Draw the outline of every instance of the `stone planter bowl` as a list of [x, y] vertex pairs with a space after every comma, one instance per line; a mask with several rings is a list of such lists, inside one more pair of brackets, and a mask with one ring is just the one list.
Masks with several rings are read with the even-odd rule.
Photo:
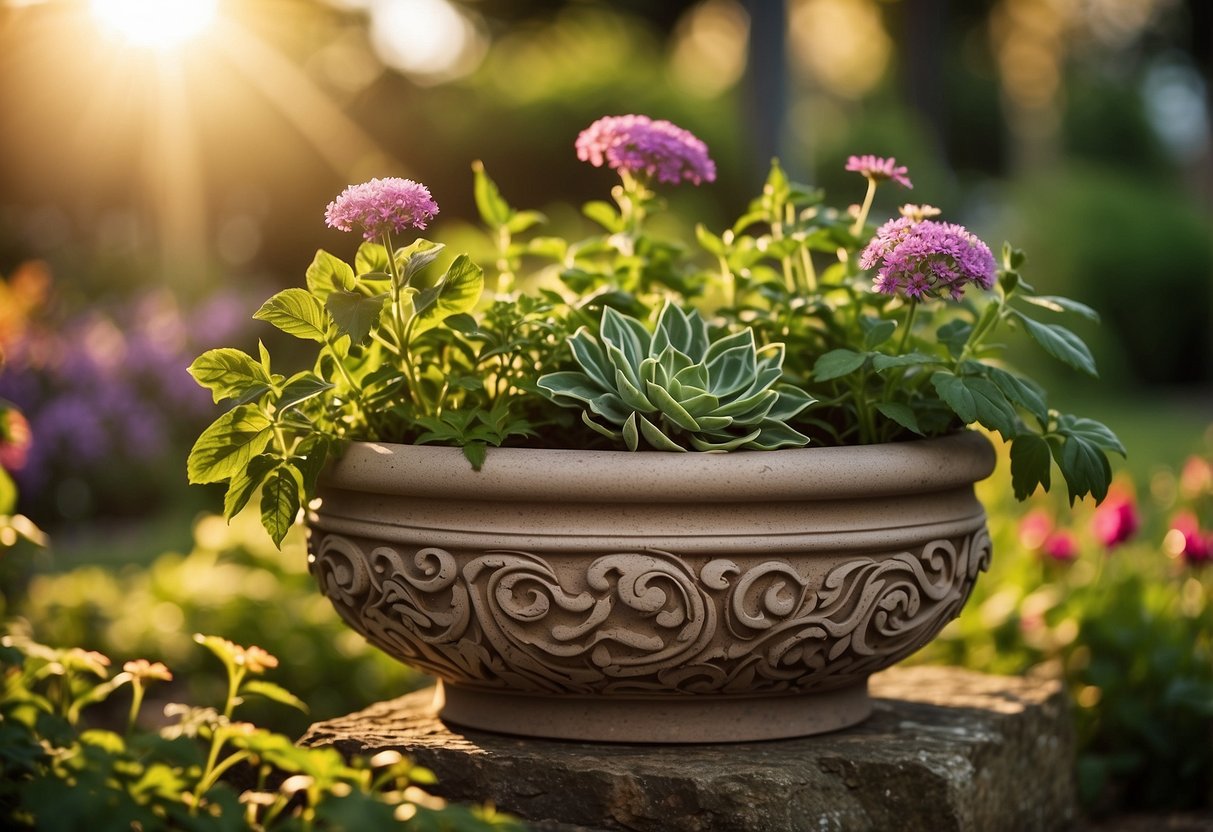
[[455, 448], [356, 443], [321, 478], [320, 506], [308, 514], [310, 559], [320, 586], [347, 623], [388, 654], [438, 677], [443, 719], [468, 727], [547, 738], [653, 743], [746, 741], [800, 736], [843, 728], [868, 716], [867, 677], [921, 648], [958, 614], [991, 554], [984, 513], [972, 485], [993, 471], [994, 453], [985, 437], [967, 432], [938, 439], [873, 446], [713, 454], [490, 449], [483, 470], [475, 472]]

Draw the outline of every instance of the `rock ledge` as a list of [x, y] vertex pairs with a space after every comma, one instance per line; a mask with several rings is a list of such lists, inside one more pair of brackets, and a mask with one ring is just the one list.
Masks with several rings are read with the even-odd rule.
[[446, 725], [435, 716], [432, 689], [377, 704], [350, 715], [314, 724], [301, 741], [305, 745], [332, 745], [348, 756], [397, 749], [436, 773], [439, 783], [432, 791], [454, 801], [490, 801], [546, 830], [635, 830], [639, 832], [696, 832], [712, 830], [915, 832], [988, 832], [1067, 829], [1074, 823], [1073, 741], [1064, 694], [1056, 681], [989, 676], [953, 667], [895, 668], [871, 677], [874, 715], [861, 725], [835, 733], [802, 739], [726, 745], [641, 746], [550, 741], [511, 737]]

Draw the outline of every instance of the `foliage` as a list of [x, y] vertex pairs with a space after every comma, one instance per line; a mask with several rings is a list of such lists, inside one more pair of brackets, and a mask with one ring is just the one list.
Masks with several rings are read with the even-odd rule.
[[[967, 610], [920, 655], [920, 660], [963, 664], [989, 672], [1012, 674], [1034, 672], [1061, 677], [1072, 696], [1079, 743], [1078, 776], [1082, 801], [1094, 812], [1132, 809], [1193, 808], [1207, 805], [1213, 784], [1213, 593], [1209, 555], [1213, 524], [1213, 471], [1208, 458], [1193, 457], [1180, 473], [1162, 468], [1152, 475], [1148, 497], [1138, 502], [1128, 481], [1118, 480], [1108, 501], [1097, 509], [1086, 500], [1073, 512], [1063, 512], [1042, 494], [1034, 498], [1027, 516], [1021, 516], [1002, 487], [983, 486], [995, 551], [990, 575], [978, 583]], [[1200, 546], [1183, 534], [1184, 518], [1198, 517]]]
[[[265, 303], [255, 316], [319, 347], [314, 368], [288, 377], [274, 372], [264, 346], [258, 359], [234, 349], [213, 349], [196, 359], [189, 371], [216, 399], [235, 404], [200, 435], [187, 463], [191, 483], [227, 482], [226, 516], [237, 513], [260, 487], [259, 507], [266, 530], [279, 543], [311, 495], [325, 460], [348, 440], [454, 444], [479, 468], [489, 445], [534, 444], [576, 448], [600, 446], [604, 436], [634, 451], [644, 442], [661, 450], [773, 448], [813, 439], [824, 444], [872, 443], [938, 435], [979, 423], [1013, 442], [1012, 482], [1019, 498], [1051, 485], [1052, 465], [1060, 467], [1071, 501], [1088, 494], [1102, 500], [1112, 476], [1107, 454], [1125, 450], [1104, 424], [1052, 410], [1041, 387], [1001, 363], [1003, 331], [1019, 330], [1068, 368], [1095, 375], [1095, 360], [1079, 336], [1049, 317], [1061, 314], [1097, 318], [1092, 309], [1064, 298], [1038, 294], [1022, 275], [1023, 253], [1004, 245], [999, 269], [987, 246], [962, 227], [933, 221], [930, 206], [902, 206], [902, 217], [875, 230], [867, 221], [880, 182], [911, 183], [892, 158], [853, 157], [847, 165], [869, 184], [862, 207], [846, 214], [822, 205], [822, 194], [791, 182], [775, 162], [761, 194], [734, 225], [718, 235], [699, 225], [695, 242], [712, 261], [701, 260], [684, 242], [660, 239], [645, 224], [662, 207], [652, 179], [712, 181], [716, 169], [698, 138], [665, 122], [621, 116], [597, 122], [577, 140], [580, 157], [620, 173], [610, 202], [590, 201], [582, 211], [605, 232], [577, 241], [541, 236], [516, 239], [544, 222], [543, 215], [510, 207], [480, 164], [474, 166], [474, 199], [496, 245], [497, 297], [482, 302], [483, 270], [462, 254], [431, 284], [422, 277], [442, 248], [424, 239], [396, 248], [391, 235], [424, 224], [438, 210], [424, 187], [408, 180], [378, 180], [352, 187], [331, 204], [327, 215], [363, 225], [367, 239], [351, 264], [320, 250], [307, 273], [307, 288], [288, 288]], [[701, 367], [721, 345], [737, 348], [739, 397], [725, 400]], [[587, 408], [599, 419], [570, 420], [561, 407]], [[672, 345], [669, 333], [682, 324], [696, 331]], [[965, 286], [995, 290], [978, 300], [964, 294]], [[657, 318], [657, 334], [643, 320]]]
[[[164, 664], [133, 660], [111, 677], [107, 656], [78, 648], [53, 649], [24, 638], [7, 635], [0, 639], [0, 663], [4, 684], [0, 700], [0, 813], [6, 830], [89, 828], [101, 830], [158, 829], [220, 830], [319, 829], [487, 830], [520, 828], [514, 821], [489, 809], [449, 806], [420, 787], [434, 782], [433, 775], [393, 751], [346, 762], [335, 749], [297, 747], [287, 738], [233, 717], [246, 698], [261, 697], [292, 707], [305, 707], [292, 693], [260, 677], [278, 661], [259, 647], [246, 648], [215, 636], [194, 636], [223, 664], [228, 688], [220, 708], [168, 704], [163, 710], [168, 722], [158, 732], [141, 727], [142, 702], [149, 683], [173, 679]], [[111, 704], [113, 694], [129, 688], [130, 704], [123, 728], [90, 726], [83, 711]]]
[[290, 534], [279, 552], [261, 531], [259, 514], [251, 508], [228, 524], [215, 515], [204, 516], [195, 524], [193, 545], [186, 552], [167, 551], [146, 566], [129, 563], [118, 569], [87, 566], [33, 577], [21, 592], [7, 599], [9, 613], [23, 616], [42, 639], [57, 644], [69, 644], [115, 656], [156, 655], [177, 671], [177, 684], [192, 698], [213, 698], [221, 693], [208, 670], [208, 659], [196, 650], [189, 634], [204, 630], [220, 631], [262, 646], [284, 660], [277, 674], [282, 684], [309, 703], [311, 714], [265, 708], [261, 703], [249, 702], [246, 711], [260, 723], [286, 733], [297, 734], [313, 721], [348, 713], [352, 703], [366, 704], [400, 695], [424, 684], [424, 677], [374, 649], [340, 622], [310, 576], [301, 531]]
[[[812, 402], [799, 388], [775, 384], [781, 376], [783, 352], [778, 345], [759, 355], [751, 328], [712, 342], [698, 310], [687, 314], [669, 302], [662, 309], [652, 336], [640, 321], [607, 307], [604, 311], [597, 339], [583, 327], [568, 340], [581, 371], [547, 374], [537, 384], [559, 404], [565, 398], [584, 408], [583, 422], [614, 441], [622, 439], [629, 450], [636, 451], [641, 441], [658, 451], [698, 450], [769, 449], [807, 444], [808, 439], [785, 423]], [[603, 418], [611, 427], [600, 425], [590, 414]]]

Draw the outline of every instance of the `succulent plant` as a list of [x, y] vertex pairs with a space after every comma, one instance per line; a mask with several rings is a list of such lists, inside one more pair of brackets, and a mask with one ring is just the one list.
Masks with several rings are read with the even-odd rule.
[[785, 422], [814, 401], [800, 389], [778, 382], [782, 374], [783, 344], [771, 344], [759, 350], [750, 328], [710, 342], [707, 325], [697, 311], [686, 312], [668, 301], [659, 315], [655, 331], [651, 335], [641, 321], [608, 307], [604, 309], [597, 337], [583, 326], [568, 341], [580, 371], [550, 373], [540, 378], [537, 385], [557, 404], [583, 408], [582, 419], [591, 428], [636, 450], [643, 444], [666, 451], [729, 451], [737, 449], [765, 450], [804, 445], [810, 440]]

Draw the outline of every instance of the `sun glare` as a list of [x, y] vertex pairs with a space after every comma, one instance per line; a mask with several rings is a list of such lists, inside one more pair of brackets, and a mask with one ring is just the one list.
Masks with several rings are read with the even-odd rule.
[[177, 46], [202, 33], [214, 21], [218, 0], [91, 0], [91, 10], [99, 24], [129, 42], [140, 46], [162, 48]]

